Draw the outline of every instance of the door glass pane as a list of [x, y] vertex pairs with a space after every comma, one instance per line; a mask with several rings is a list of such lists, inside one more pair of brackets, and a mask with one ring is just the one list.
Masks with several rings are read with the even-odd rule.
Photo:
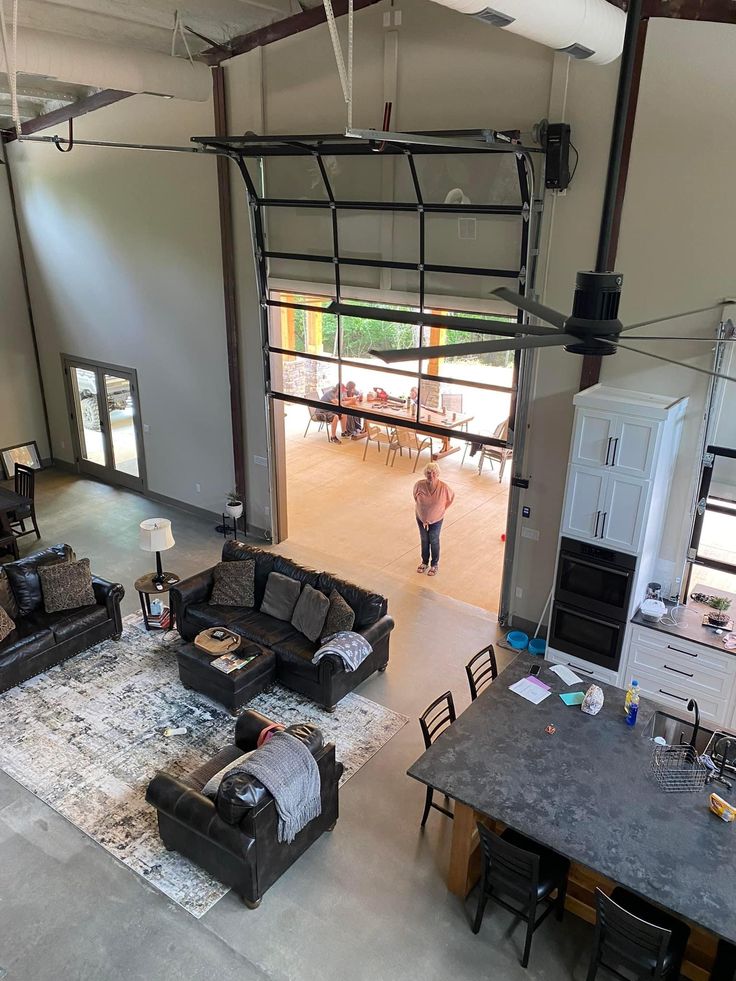
[[92, 369], [73, 367], [72, 371], [77, 409], [81, 454], [83, 459], [101, 466], [106, 466], [105, 447], [100, 418], [97, 379], [96, 372]]
[[107, 409], [110, 423], [110, 432], [113, 455], [113, 465], [115, 469], [136, 477], [140, 476], [134, 416], [135, 408], [129, 379], [106, 373], [104, 377]]

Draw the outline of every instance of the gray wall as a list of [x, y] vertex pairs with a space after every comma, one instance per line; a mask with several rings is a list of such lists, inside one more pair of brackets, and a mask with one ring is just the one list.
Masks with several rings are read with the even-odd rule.
[[[14, 143], [8, 148], [23, 219], [23, 238], [56, 456], [69, 463], [73, 457], [60, 358], [62, 353], [138, 369], [142, 421], [151, 428], [144, 438], [149, 488], [156, 493], [219, 513], [233, 482], [232, 452], [214, 159], [184, 154], [147, 153], [78, 146], [64, 156], [48, 145]], [[191, 135], [212, 129], [212, 106], [139, 96], [78, 119], [75, 129], [78, 138], [187, 145]]]
[[[67, 443], [58, 355], [61, 350], [138, 367], [141, 377], [144, 419], [153, 426], [147, 445], [150, 484], [159, 493], [215, 508], [232, 480], [214, 171], [212, 161], [78, 148], [67, 157], [28, 145], [13, 150], [25, 221], [34, 302], [44, 345], [44, 371], [53, 407], [55, 444]], [[631, 321], [708, 304], [735, 290], [730, 232], [735, 218], [730, 168], [736, 146], [732, 51], [736, 26], [651, 20], [617, 267], [626, 276], [622, 315]], [[581, 161], [568, 193], [547, 200], [539, 285], [549, 303], [569, 310], [575, 272], [593, 264], [605, 174], [618, 64], [598, 69], [422, 0], [406, 0], [398, 40], [398, 85], [393, 126], [406, 129], [490, 126], [528, 128], [543, 116], [570, 121]], [[326, 27], [321, 27], [228, 62], [231, 132], [340, 132], [345, 127], [345, 110]], [[579, 386], [580, 358], [547, 350], [536, 357], [527, 453], [516, 465], [532, 482], [522, 501], [533, 509], [528, 523], [540, 531], [539, 541], [517, 540], [515, 613], [533, 621], [542, 609], [552, 578], [572, 417], [572, 396]], [[688, 419], [672, 491], [663, 558], [674, 564], [687, 529], [706, 385], [692, 372], [623, 353], [603, 361], [602, 381], [621, 387], [690, 396]], [[236, 251], [242, 331], [250, 519], [266, 527], [270, 502], [268, 472], [253, 459], [266, 455], [266, 432], [259, 328], [246, 207], [235, 176]], [[211, 108], [138, 97], [80, 120], [80, 135], [102, 138], [186, 143], [191, 135], [212, 130]], [[383, 5], [356, 14], [355, 125], [378, 126], [385, 98]], [[710, 357], [708, 345], [685, 347], [662, 341], [660, 352], [707, 367]], [[662, 334], [693, 329], [708, 337], [718, 319], [715, 313], [657, 327]], [[199, 500], [192, 489], [199, 478], [204, 489]]]
[[37, 441], [42, 458], [48, 457], [49, 453], [38, 376], [32, 342], [32, 337], [21, 271], [20, 261], [5, 167], [0, 164], [0, 315], [0, 369], [2, 376], [0, 383], [0, 448], [33, 440]]

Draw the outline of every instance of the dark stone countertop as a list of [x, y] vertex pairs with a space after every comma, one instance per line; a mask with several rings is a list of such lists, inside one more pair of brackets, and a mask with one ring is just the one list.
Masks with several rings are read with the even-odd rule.
[[[705, 604], [692, 602], [689, 606], [682, 606], [677, 610], [676, 615], [679, 625], [665, 622], [652, 623], [646, 621], [639, 610], [631, 619], [631, 623], [689, 641], [701, 644], [728, 654], [736, 655], [736, 650], [728, 650], [723, 643], [723, 638], [728, 631], [723, 631], [720, 635], [715, 633], [715, 628], [703, 626], [703, 616], [710, 609]], [[673, 607], [672, 603], [665, 601], [668, 615]]]
[[[526, 675], [536, 659], [522, 654], [498, 678], [408, 770], [410, 776], [499, 821], [730, 941], [736, 943], [736, 829], [708, 811], [710, 790], [735, 798], [717, 784], [696, 793], [668, 794], [661, 790], [649, 773], [651, 744], [644, 731], [655, 710], [654, 704], [642, 698], [636, 727], [625, 725], [622, 690], [601, 683], [606, 701], [598, 716], [592, 717], [562, 702], [557, 693], [587, 689], [588, 683], [566, 687], [544, 661], [540, 677], [554, 692], [537, 707], [509, 690], [509, 686]], [[549, 723], [557, 727], [553, 736], [544, 732]]]

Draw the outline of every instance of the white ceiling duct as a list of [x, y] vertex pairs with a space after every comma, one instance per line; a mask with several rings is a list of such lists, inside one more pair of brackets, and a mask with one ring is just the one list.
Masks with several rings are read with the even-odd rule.
[[608, 64], [620, 56], [623, 46], [626, 14], [606, 0], [434, 0], [443, 5], [552, 48], [568, 53], [572, 57], [598, 64]]
[[[206, 65], [159, 53], [47, 32], [19, 28], [17, 39], [16, 69], [17, 73], [105, 89], [114, 89], [134, 93], [146, 93], [196, 101], [207, 101], [211, 92], [211, 71]], [[4, 56], [0, 47], [0, 72], [8, 72]]]

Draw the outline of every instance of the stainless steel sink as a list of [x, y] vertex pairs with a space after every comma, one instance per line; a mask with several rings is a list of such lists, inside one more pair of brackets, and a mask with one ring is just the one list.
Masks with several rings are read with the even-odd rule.
[[[675, 745], [681, 742], [689, 744], [694, 730], [694, 721], [687, 721], [665, 712], [658, 710], [654, 714], [648, 724], [643, 731], [643, 736], [649, 740], [659, 736], [663, 737], [669, 745]], [[714, 731], [701, 725], [696, 739], [695, 746], [696, 751], [699, 755], [703, 753]]]

